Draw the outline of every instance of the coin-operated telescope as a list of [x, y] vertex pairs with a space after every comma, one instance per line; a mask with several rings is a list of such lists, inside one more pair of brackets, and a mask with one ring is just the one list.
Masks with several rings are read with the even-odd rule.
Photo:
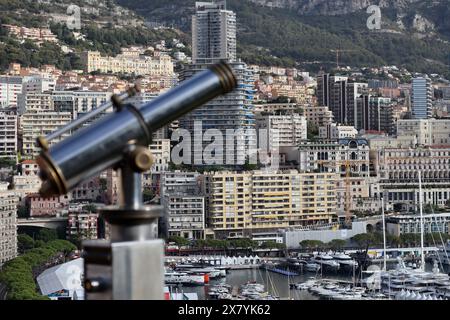
[[[109, 168], [118, 169], [120, 173], [121, 196], [118, 206], [106, 207], [99, 212], [111, 228], [111, 241], [101, 240], [84, 241], [83, 245], [85, 266], [84, 281], [87, 299], [163, 299], [164, 271], [164, 241], [158, 238], [158, 218], [164, 214], [160, 205], [144, 206], [142, 197], [141, 174], [152, 167], [152, 156], [148, 148], [153, 132], [197, 107], [218, 96], [232, 91], [236, 86], [236, 77], [227, 63], [218, 63], [150, 102], [139, 107], [122, 102], [137, 92], [137, 88], [132, 88], [120, 95], [112, 97], [111, 102], [107, 103], [48, 136], [38, 138], [38, 145], [43, 149], [37, 160], [40, 170], [40, 176], [43, 182], [39, 193], [44, 197], [64, 195], [81, 183]], [[116, 110], [49, 148], [49, 142], [67, 132], [87, 122], [112, 106]]]

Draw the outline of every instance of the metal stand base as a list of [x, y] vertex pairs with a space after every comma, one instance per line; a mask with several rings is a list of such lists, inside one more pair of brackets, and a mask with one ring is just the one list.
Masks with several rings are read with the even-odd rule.
[[86, 300], [118, 299], [123, 300], [160, 300], [164, 298], [163, 290], [164, 284], [164, 241], [158, 238], [158, 219], [163, 213], [163, 207], [158, 205], [144, 206], [142, 202], [141, 179], [141, 172], [149, 169], [152, 161], [148, 161], [148, 149], [131, 145], [127, 162], [120, 168], [122, 196], [118, 207], [108, 207], [101, 210], [101, 215], [111, 227], [111, 241], [96, 240], [83, 242], [85, 265], [85, 282]]

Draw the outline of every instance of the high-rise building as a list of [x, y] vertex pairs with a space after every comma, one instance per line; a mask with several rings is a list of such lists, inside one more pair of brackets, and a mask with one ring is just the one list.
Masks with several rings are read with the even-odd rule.
[[317, 82], [318, 84], [317, 93], [317, 97], [319, 106], [324, 106], [328, 107], [333, 114], [334, 118], [337, 123], [344, 124], [348, 123], [347, 108], [348, 94], [347, 90], [348, 78], [346, 77], [338, 76], [327, 74], [323, 74], [318, 76]]
[[358, 131], [361, 127], [360, 123], [363, 121], [363, 116], [358, 108], [358, 99], [367, 89], [368, 85], [365, 83], [359, 83], [353, 82], [347, 84], [347, 102], [345, 114], [345, 123], [354, 126]]
[[424, 119], [432, 117], [432, 93], [431, 80], [427, 77], [421, 77], [417, 78], [414, 78], [412, 82], [412, 115], [414, 119]]
[[17, 253], [17, 209], [18, 197], [16, 196], [14, 191], [8, 190], [8, 184], [0, 181], [0, 267], [6, 262], [16, 257]]
[[6, 157], [15, 159], [17, 155], [17, 132], [18, 134], [17, 125], [17, 115], [12, 111], [5, 110], [0, 112], [0, 158]]
[[317, 96], [318, 104], [319, 106], [328, 107], [330, 106], [330, 94], [329, 90], [330, 90], [329, 82], [330, 74], [322, 74], [318, 76], [317, 81]]
[[355, 125], [356, 129], [372, 130], [377, 131], [384, 132], [391, 135], [395, 133], [395, 126], [393, 112], [393, 107], [390, 98], [379, 97], [368, 94], [362, 94], [357, 100], [357, 107], [358, 121]]
[[232, 61], [236, 61], [236, 14], [232, 11], [226, 9], [226, 1], [215, 1], [211, 2], [196, 2], [196, 13], [192, 18], [192, 55], [193, 63], [210, 63], [216, 60], [225, 59]]
[[272, 150], [277, 147], [295, 147], [303, 140], [307, 139], [307, 124], [306, 117], [295, 113], [288, 115], [257, 115], [257, 125], [258, 129], [263, 129], [267, 130], [267, 138], [269, 150]]
[[196, 172], [166, 172], [162, 174], [161, 191], [161, 202], [165, 209], [167, 220], [168, 236], [179, 236], [191, 239], [203, 239], [205, 234], [205, 197], [201, 194], [200, 179], [200, 174]]
[[329, 109], [333, 112], [334, 118], [337, 123], [344, 124], [348, 124], [348, 116], [347, 112], [348, 96], [347, 87], [348, 81], [347, 77], [335, 76], [330, 76], [330, 102]]

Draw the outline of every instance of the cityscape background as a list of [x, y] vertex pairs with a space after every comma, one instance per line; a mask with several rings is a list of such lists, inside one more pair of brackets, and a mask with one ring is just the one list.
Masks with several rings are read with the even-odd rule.
[[[34, 280], [37, 273], [66, 260], [61, 250], [78, 257], [82, 239], [110, 239], [110, 229], [99, 213], [104, 206], [117, 204], [120, 195], [119, 176], [111, 169], [85, 182], [64, 196], [44, 198], [38, 193], [41, 184], [35, 159], [41, 151], [35, 140], [52, 132], [100, 106], [135, 83], [139, 84], [142, 92], [126, 101], [138, 106], [148, 102], [213, 64], [225, 60], [233, 67], [238, 83], [234, 91], [211, 101], [154, 133], [150, 149], [155, 160], [151, 170], [143, 174], [142, 188], [145, 203], [159, 203], [164, 206], [165, 216], [160, 222], [160, 234], [167, 237], [167, 254], [197, 254], [255, 255], [270, 257], [289, 256], [292, 251], [317, 248], [330, 249], [381, 248], [384, 227], [389, 248], [420, 246], [420, 205], [423, 201], [425, 245], [431, 247], [442, 246], [450, 237], [450, 40], [448, 20], [442, 18], [449, 9], [447, 1], [437, 1], [428, 6], [412, 1], [381, 8], [381, 29], [372, 30], [366, 26], [369, 2], [346, 1], [347, 6], [334, 5], [328, 1], [194, 1], [9, 1], [0, 5], [0, 293], [11, 299], [41, 298]], [[233, 136], [222, 156], [236, 160], [232, 163], [205, 164], [202, 153], [193, 153], [188, 164], [173, 163], [172, 152], [177, 143], [171, 135], [181, 128], [193, 133], [196, 120], [202, 123], [201, 145], [192, 144], [192, 150], [210, 145], [202, 134], [209, 129], [244, 133]], [[270, 160], [277, 161], [277, 170], [262, 162], [251, 164], [245, 149], [263, 138], [267, 140]], [[8, 271], [23, 266], [29, 281], [24, 292], [15, 288]], [[266, 137], [255, 137], [250, 130], [266, 129]], [[31, 250], [42, 256], [18, 261]], [[75, 15], [68, 14], [67, 7], [73, 3], [78, 8]], [[75, 131], [51, 141], [52, 146]], [[419, 194], [419, 171], [422, 194]]]

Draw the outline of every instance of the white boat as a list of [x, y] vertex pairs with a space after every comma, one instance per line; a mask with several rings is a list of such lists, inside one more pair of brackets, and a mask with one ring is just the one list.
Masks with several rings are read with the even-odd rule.
[[200, 275], [203, 274], [207, 274], [209, 277], [209, 279], [217, 279], [226, 276], [226, 271], [224, 270], [218, 270], [214, 268], [193, 268], [191, 269], [186, 269], [186, 271], [185, 272], [189, 274], [196, 274]]
[[165, 276], [165, 283], [168, 284], [192, 286], [201, 286], [205, 284], [205, 277], [202, 275], [189, 274], [184, 272], [174, 272], [166, 271]]
[[339, 262], [335, 261], [332, 256], [331, 256], [327, 254], [318, 254], [320, 255], [316, 255], [312, 260], [314, 262], [319, 264], [323, 267], [327, 267], [338, 270], [340, 266]]
[[340, 265], [340, 266], [353, 268], [354, 267], [358, 267], [358, 263], [354, 260], [348, 255], [343, 253], [339, 253], [332, 256], [334, 260], [338, 262]]
[[305, 266], [306, 271], [313, 272], [317, 272], [321, 269], [321, 265], [317, 263], [309, 262], [311, 263], [306, 263]]

